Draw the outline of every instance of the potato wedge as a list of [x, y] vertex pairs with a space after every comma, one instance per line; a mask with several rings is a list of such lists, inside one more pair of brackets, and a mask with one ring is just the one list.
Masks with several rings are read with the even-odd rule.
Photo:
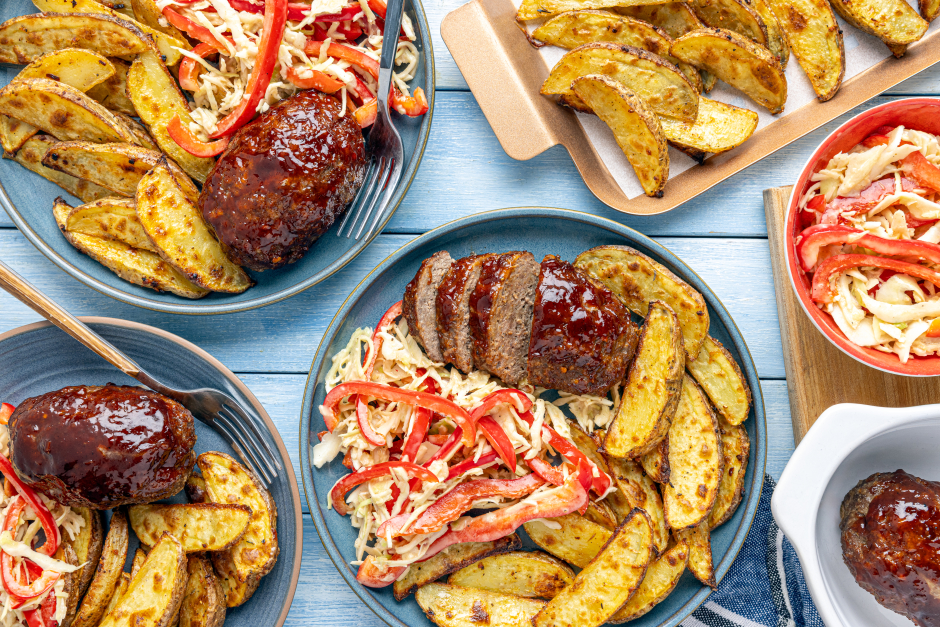
[[75, 13], [67, 10], [62, 13], [45, 13], [26, 15], [14, 18], [0, 25], [0, 63], [28, 64], [46, 54], [69, 48], [87, 49], [106, 57], [137, 55], [147, 49], [150, 45], [142, 31], [124, 19], [101, 14]]
[[132, 198], [106, 198], [71, 209], [65, 225], [67, 231], [117, 241], [139, 249], [157, 253], [136, 217], [136, 208]]
[[[905, 46], [921, 39], [929, 27], [929, 23], [923, 18], [904, 0], [830, 0], [830, 4], [841, 17], [855, 27], [879, 38], [890, 46]], [[903, 51], [892, 49], [896, 56], [901, 56]]]
[[122, 573], [127, 556], [128, 544], [128, 526], [126, 514], [121, 510], [115, 510], [109, 524], [109, 528], [95, 573], [72, 623], [72, 627], [96, 627], [104, 614], [110, 600], [114, 593], [116, 584]]
[[140, 118], [147, 126], [160, 148], [167, 155], [195, 180], [204, 183], [215, 162], [213, 159], [195, 157], [181, 148], [168, 134], [167, 126], [177, 114], [185, 126], [192, 121], [188, 103], [168, 69], [153, 51], [149, 51], [138, 56], [130, 68], [127, 78], [127, 94]]
[[116, 72], [102, 83], [88, 90], [87, 94], [110, 110], [130, 116], [136, 116], [137, 112], [127, 94], [127, 78], [130, 68], [130, 64], [118, 59], [110, 59]]
[[222, 627], [226, 614], [225, 595], [209, 560], [203, 556], [191, 555], [188, 559], [188, 578], [179, 615], [179, 627]]
[[713, 589], [717, 589], [717, 585], [712, 560], [712, 555], [709, 530], [706, 523], [698, 526], [675, 531], [678, 540], [687, 542], [689, 547], [689, 553], [688, 568], [699, 581]]
[[206, 491], [206, 485], [205, 480], [200, 473], [194, 471], [187, 480], [185, 486], [185, 492], [190, 501], [194, 503], [201, 503], [209, 501]]
[[115, 73], [114, 65], [105, 57], [91, 50], [76, 48], [68, 48], [44, 54], [21, 70], [14, 80], [20, 80], [34, 78], [46, 78], [67, 84], [81, 91], [85, 92], [108, 79]]
[[[644, 50], [627, 46], [603, 42], [586, 44], [566, 53], [553, 68], [540, 89], [540, 94], [565, 96], [570, 104], [577, 107], [579, 101], [572, 92], [571, 85], [576, 78], [592, 74], [602, 74], [622, 83], [648, 104], [654, 113], [692, 122], [696, 119], [698, 106], [698, 94], [693, 86], [677, 67], [665, 60]], [[591, 111], [582, 104], [581, 108]]]
[[482, 623], [500, 627], [531, 627], [533, 618], [547, 602], [541, 600], [525, 598], [486, 590], [466, 588], [439, 583], [430, 583], [416, 590], [416, 601], [431, 621], [441, 627], [479, 627]]
[[670, 482], [663, 486], [663, 500], [667, 523], [673, 529], [682, 529], [697, 525], [707, 518], [716, 499], [722, 476], [723, 457], [717, 419], [704, 394], [690, 376], [683, 378], [679, 404], [669, 430], [669, 448]]
[[547, 552], [579, 568], [584, 568], [591, 562], [611, 536], [612, 531], [601, 525], [590, 521], [575, 512], [564, 516], [553, 518], [549, 521], [535, 520], [524, 524], [525, 530], [534, 543]]
[[463, 587], [494, 591], [522, 597], [551, 599], [574, 580], [575, 574], [572, 569], [558, 559], [538, 551], [516, 551], [487, 557], [452, 574], [448, 580], [449, 584]]
[[664, 31], [673, 39], [677, 38], [692, 30], [696, 30], [704, 26], [692, 10], [689, 4], [685, 2], [669, 2], [662, 4], [653, 4], [612, 8], [613, 12], [647, 22]]
[[786, 69], [789, 59], [789, 48], [787, 44], [785, 35], [780, 24], [769, 3], [771, 0], [750, 0], [750, 6], [762, 19], [766, 28], [767, 34], [767, 41], [766, 46], [777, 59], [783, 69]]
[[635, 460], [623, 460], [611, 458], [609, 463], [615, 484], [633, 509], [642, 509], [648, 516], [652, 527], [655, 552], [659, 554], [666, 550], [669, 540], [669, 533], [664, 513], [662, 500], [659, 491], [651, 478], [646, 476]]
[[652, 530], [646, 514], [641, 510], [636, 510], [618, 528], [595, 559], [577, 575], [573, 583], [558, 594], [537, 614], [533, 621], [534, 627], [576, 626], [583, 627], [596, 627], [604, 623], [623, 606], [640, 585], [654, 555], [652, 539]]
[[664, 135], [670, 144], [701, 162], [710, 154], [718, 154], [733, 149], [748, 140], [756, 129], [758, 122], [758, 114], [751, 110], [700, 97], [698, 118], [691, 124], [660, 115], [659, 122]]
[[682, 330], [687, 360], [695, 359], [708, 332], [710, 322], [706, 305], [701, 294], [662, 265], [634, 249], [624, 246], [609, 245], [596, 247], [585, 252], [577, 257], [575, 265], [606, 285], [632, 311], [646, 318], [650, 302], [656, 300], [666, 303], [677, 314]]
[[100, 511], [79, 507], [72, 507], [72, 511], [80, 515], [83, 520], [83, 525], [74, 538], [70, 538], [67, 533], [63, 535], [64, 542], [70, 545], [75, 552], [77, 563], [82, 564], [82, 568], [76, 572], [78, 579], [78, 596], [84, 595], [95, 573], [96, 568], [101, 555], [104, 541], [104, 533]]
[[601, 9], [615, 7], [626, 7], [638, 5], [656, 4], [658, 0], [523, 0], [516, 15], [517, 21], [525, 21], [549, 17], [568, 11], [584, 9]]
[[625, 87], [622, 83], [603, 75], [594, 74], [575, 78], [570, 87], [581, 101], [611, 128], [616, 141], [632, 166], [647, 196], [661, 197], [669, 174], [669, 163], [668, 146], [657, 117], [644, 100]]
[[115, 606], [100, 624], [100, 627], [168, 627], [180, 607], [187, 578], [187, 559], [178, 540], [168, 534], [164, 534], [151, 550], [136, 576], [131, 579], [127, 590]]
[[685, 541], [680, 541], [673, 544], [657, 559], [650, 564], [643, 580], [636, 592], [629, 600], [608, 622], [618, 624], [633, 620], [647, 613], [670, 594], [678, 583], [681, 576], [685, 570], [689, 559], [689, 547]]
[[153, 0], [130, 0], [130, 4], [133, 9], [135, 19], [155, 30], [163, 33], [175, 39], [185, 39], [183, 33], [173, 26], [167, 23], [166, 19], [164, 19], [159, 8]]
[[174, 66], [181, 60], [180, 48], [187, 50], [192, 49], [185, 38], [174, 37], [139, 22], [94, 0], [32, 0], [38, 9], [45, 12], [74, 13], [97, 13], [124, 20], [151, 37], [168, 66]]
[[922, 17], [929, 22], [932, 22], [940, 12], [940, 0], [919, 0], [919, 10]]
[[159, 164], [163, 156], [160, 152], [132, 144], [124, 143], [97, 143], [82, 141], [72, 141], [53, 144], [43, 159], [44, 166], [90, 181], [108, 189], [122, 196], [131, 197], [135, 196], [138, 184], [145, 174]]
[[463, 543], [452, 545], [443, 551], [425, 561], [411, 565], [405, 575], [393, 583], [393, 593], [396, 600], [401, 601], [423, 586], [453, 572], [462, 569], [486, 557], [515, 550], [521, 548], [521, 540], [516, 533], [495, 541], [474, 543]]
[[819, 101], [827, 101], [836, 94], [843, 80], [845, 71], [845, 57], [842, 31], [837, 22], [830, 4], [825, 0], [767, 0], [778, 20], [788, 45], [811, 83]]
[[[608, 465], [607, 461], [597, 448], [602, 444], [605, 431], [598, 429], [591, 435], [586, 434], [577, 424], [571, 424], [570, 430], [571, 440], [579, 450], [587, 456], [601, 471], [605, 472], [613, 478], [612, 472]], [[595, 521], [612, 529], [621, 524], [634, 508], [620, 490], [613, 490], [603, 500], [595, 503], [603, 504], [613, 515], [616, 524], [608, 525], [598, 520]]]
[[733, 425], [738, 425], [744, 422], [749, 414], [751, 399], [750, 390], [738, 365], [729, 352], [714, 338], [706, 337], [698, 356], [695, 360], [688, 361], [686, 365], [689, 372], [704, 391], [723, 418]]
[[638, 459], [646, 474], [654, 481], [661, 484], [668, 483], [670, 471], [668, 457], [668, 437], [664, 439], [653, 449]]
[[[206, 482], [207, 495], [211, 503], [246, 505], [251, 511], [251, 519], [243, 536], [229, 549], [212, 553], [212, 560], [226, 594], [228, 608], [244, 602], [256, 588], [260, 579], [274, 567], [279, 553], [276, 522], [277, 511], [271, 495], [251, 472], [230, 456], [219, 452], [208, 452], [200, 455], [196, 462]], [[231, 584], [232, 580], [249, 586], [248, 590]], [[233, 596], [230, 591], [238, 593]]]
[[253, 511], [246, 505], [223, 503], [200, 503], [164, 505], [155, 504], [130, 506], [128, 513], [131, 526], [142, 543], [153, 546], [163, 533], [169, 533], [179, 540], [186, 553], [209, 551], [220, 551], [231, 548], [246, 532]]
[[649, 307], [634, 359], [629, 368], [622, 392], [621, 403], [616, 416], [609, 426], [601, 451], [609, 458], [637, 458], [652, 450], [665, 438], [678, 403], [685, 358], [680, 327], [677, 317], [670, 307], [660, 301], [653, 301]]
[[742, 0], [691, 0], [689, 4], [700, 20], [708, 27], [733, 31], [763, 46], [767, 47], [767, 29], [763, 20], [750, 4]]
[[744, 427], [726, 424], [719, 419], [724, 464], [721, 482], [715, 502], [707, 520], [709, 529], [713, 529], [727, 521], [735, 512], [743, 497], [745, 475], [750, 449], [750, 440]]
[[130, 575], [130, 579], [132, 579], [136, 576], [146, 559], [147, 554], [142, 548], [138, 548], [135, 552], [132, 564]]
[[706, 28], [683, 36], [676, 40], [671, 49], [672, 55], [684, 62], [708, 71], [749, 97], [775, 114], [783, 111], [787, 98], [787, 81], [779, 61], [764, 47], [732, 31], [722, 29]]
[[15, 161], [35, 173], [55, 183], [72, 195], [85, 202], [90, 202], [113, 195], [111, 191], [87, 181], [53, 170], [42, 165], [42, 160], [49, 147], [56, 143], [55, 139], [47, 135], [38, 135], [26, 141], [13, 157]]
[[175, 174], [164, 157], [161, 162], [141, 179], [136, 194], [136, 202], [138, 218], [162, 258], [179, 270], [193, 282], [207, 289], [218, 292], [241, 293], [253, 285], [253, 281], [241, 268], [230, 261], [186, 190], [182, 187], [179, 175]]
[[547, 21], [532, 33], [532, 39], [569, 50], [591, 42], [607, 42], [640, 48], [664, 58], [678, 67], [697, 91], [701, 92], [702, 86], [701, 78], [697, 69], [670, 56], [669, 51], [672, 41], [668, 34], [649, 23], [644, 21], [599, 10], [580, 10], [563, 13]]
[[605, 502], [601, 501], [593, 502], [589, 503], [584, 515], [586, 519], [613, 530], [618, 526], [618, 522], [611, 508]]
[[[66, 613], [61, 622], [62, 627], [70, 627], [74, 621], [81, 595], [80, 592], [80, 574], [78, 570], [73, 572], [63, 574], [64, 585], [62, 591], [66, 598]], [[73, 566], [78, 566], [79, 564], [76, 553], [70, 544], [63, 543], [52, 557], [65, 562]]]
[[127, 572], [122, 572], [115, 586], [114, 591], [102, 617], [108, 616], [126, 591], [131, 579], [131, 577]]
[[12, 155], [18, 151], [30, 138], [36, 135], [39, 131], [36, 127], [6, 115], [0, 114], [0, 145], [8, 155]]

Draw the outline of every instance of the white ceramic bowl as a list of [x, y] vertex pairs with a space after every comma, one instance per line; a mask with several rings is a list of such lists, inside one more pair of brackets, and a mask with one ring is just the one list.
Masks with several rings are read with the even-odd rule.
[[841, 502], [848, 491], [875, 472], [890, 472], [900, 469], [927, 480], [940, 480], [940, 404], [908, 408], [884, 408], [853, 404], [842, 404], [831, 407], [822, 414], [799, 445], [781, 476], [772, 501], [772, 511], [778, 525], [794, 546], [800, 558], [808, 588], [823, 620], [827, 627], [864, 627], [913, 626], [911, 621], [880, 606], [871, 595], [858, 586], [842, 559], [839, 523]]

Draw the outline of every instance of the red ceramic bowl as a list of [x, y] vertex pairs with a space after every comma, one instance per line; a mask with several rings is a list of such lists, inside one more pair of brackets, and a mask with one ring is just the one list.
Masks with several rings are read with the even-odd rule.
[[851, 149], [878, 127], [903, 125], [908, 128], [940, 135], [940, 98], [912, 98], [891, 102], [875, 107], [852, 118], [831, 134], [811, 156], [796, 182], [788, 204], [786, 226], [786, 261], [791, 283], [804, 310], [819, 330], [838, 348], [861, 363], [886, 372], [907, 376], [940, 376], [940, 357], [910, 357], [906, 364], [902, 364], [896, 355], [858, 346], [849, 341], [829, 314], [817, 308], [810, 297], [810, 281], [798, 263], [793, 243], [798, 231], [798, 201], [811, 185], [810, 176], [824, 167], [833, 156]]

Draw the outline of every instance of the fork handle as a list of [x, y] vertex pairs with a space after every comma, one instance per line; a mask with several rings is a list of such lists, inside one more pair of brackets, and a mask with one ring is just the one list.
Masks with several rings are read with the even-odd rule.
[[29, 283], [0, 260], [0, 286], [12, 295], [126, 374], [136, 379], [141, 373], [140, 367], [126, 355], [93, 331], [86, 325], [66, 311]]

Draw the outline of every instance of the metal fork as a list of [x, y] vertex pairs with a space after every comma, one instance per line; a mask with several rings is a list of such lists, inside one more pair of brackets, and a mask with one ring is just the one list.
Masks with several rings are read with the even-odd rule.
[[[398, 44], [398, 37], [385, 36], [382, 43], [378, 84], [376, 119], [370, 131], [366, 147], [370, 160], [362, 186], [342, 222], [337, 234], [342, 236], [347, 223], [351, 226], [346, 234], [347, 239], [355, 232], [354, 240], [359, 240], [368, 225], [365, 235], [367, 239], [371, 236], [387, 207], [402, 175], [404, 155], [402, 141], [389, 116], [389, 100], [392, 83], [392, 76]], [[387, 5], [384, 33], [399, 33], [403, 10], [403, 0], [390, 0]]]
[[223, 392], [209, 388], [190, 390], [177, 390], [156, 379], [125, 354], [66, 311], [0, 261], [0, 286], [19, 300], [126, 374], [136, 379], [153, 390], [178, 401], [190, 411], [194, 417], [215, 430], [236, 452], [239, 457], [269, 486], [282, 468], [275, 453], [258, 427], [260, 418], [242, 408], [238, 402]]

